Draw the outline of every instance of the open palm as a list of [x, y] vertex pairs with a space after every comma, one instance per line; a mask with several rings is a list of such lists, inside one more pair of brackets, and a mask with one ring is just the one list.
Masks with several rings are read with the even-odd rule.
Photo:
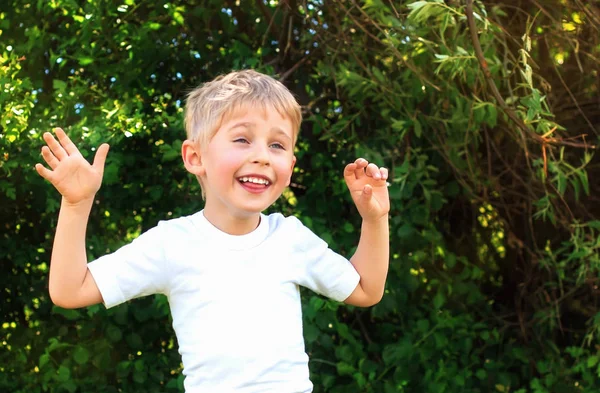
[[45, 133], [43, 137], [47, 145], [42, 147], [42, 155], [51, 170], [47, 169], [41, 164], [36, 164], [36, 170], [42, 177], [51, 182], [69, 204], [77, 204], [85, 200], [92, 199], [101, 186], [105, 162], [109, 147], [106, 143], [98, 148], [92, 165], [90, 165], [70, 139], [62, 129], [58, 128], [54, 130], [58, 139], [57, 141], [51, 133]]

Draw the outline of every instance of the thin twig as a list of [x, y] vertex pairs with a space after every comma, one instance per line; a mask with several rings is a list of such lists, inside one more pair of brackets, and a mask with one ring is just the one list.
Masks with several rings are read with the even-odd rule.
[[356, 313], [356, 319], [359, 325], [359, 327], [366, 340], [368, 344], [372, 344], [373, 342], [368, 333], [366, 327], [362, 321], [362, 320], [359, 313]]
[[[347, 15], [355, 24], [359, 28], [376, 42], [391, 49], [394, 54], [395, 54], [397, 59], [403, 63], [422, 80], [428, 85], [438, 91], [442, 90], [432, 82], [422, 75], [420, 73], [416, 68], [416, 67], [409, 62], [405, 60], [403, 56], [399, 52], [397, 48], [393, 45], [387, 45], [379, 38], [370, 32], [359, 22], [356, 19], [350, 12], [352, 9], [348, 9], [340, 2], [338, 2], [341, 8], [345, 10]], [[380, 28], [364, 11], [354, 2], [354, 7], [356, 7], [369, 21], [373, 25], [383, 34], [389, 39], [390, 38], [385, 31]]]
[[[593, 125], [584, 112], [581, 108], [577, 100], [569, 87], [568, 87], [556, 65], [553, 61], [552, 63], [553, 67], [555, 71], [563, 86], [567, 92], [580, 113], [587, 123], [592, 131], [597, 135], [598, 133]], [[548, 43], [547, 38], [544, 38], [545, 44], [550, 52], [550, 47]]]
[[279, 77], [279, 81], [283, 83], [293, 72], [305, 62], [307, 61], [313, 52], [310, 52], [309, 54], [301, 58], [301, 60], [295, 63], [291, 68], [286, 71]]
[[586, 143], [581, 143], [564, 141], [562, 138], [545, 138], [529, 129], [517, 115], [513, 109], [508, 106], [502, 97], [494, 81], [483, 53], [479, 39], [473, 13], [473, 0], [466, 0], [466, 14], [474, 50], [492, 94], [501, 108], [519, 129], [523, 147], [525, 149], [527, 157], [529, 157], [526, 136], [541, 144], [564, 145], [581, 148], [594, 149], [597, 147]]
[[263, 36], [261, 44], [261, 48], [265, 46], [266, 39], [270, 32], [272, 27], [274, 24], [275, 19], [282, 3], [279, 3], [272, 15], [270, 15], [268, 10], [266, 6], [264, 5], [262, 0], [257, 0], [256, 2], [263, 13], [264, 17], [269, 19], [269, 23], [267, 28]]

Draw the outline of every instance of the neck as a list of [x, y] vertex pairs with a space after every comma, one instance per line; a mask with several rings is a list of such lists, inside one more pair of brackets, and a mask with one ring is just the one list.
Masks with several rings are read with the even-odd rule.
[[211, 210], [205, 208], [203, 213], [206, 219], [214, 226], [223, 232], [232, 235], [245, 235], [255, 230], [258, 226], [260, 222], [260, 213], [250, 214], [252, 215], [236, 216], [229, 214], [226, 215], [222, 214], [217, 214]]

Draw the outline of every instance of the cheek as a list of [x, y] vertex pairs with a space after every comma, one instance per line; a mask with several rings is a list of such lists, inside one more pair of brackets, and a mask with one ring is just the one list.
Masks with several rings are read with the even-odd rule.
[[239, 154], [222, 150], [215, 159], [212, 160], [211, 171], [210, 176], [214, 179], [219, 182], [229, 182], [231, 179], [239, 169], [242, 163], [242, 159], [241, 159]]
[[287, 181], [290, 177], [292, 173], [292, 161], [289, 157], [285, 157], [285, 159], [277, 160], [276, 168], [275, 169], [277, 173], [279, 179], [281, 179]]

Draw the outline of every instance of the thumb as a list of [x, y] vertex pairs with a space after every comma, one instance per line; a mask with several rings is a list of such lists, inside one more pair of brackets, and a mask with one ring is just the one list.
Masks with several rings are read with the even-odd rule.
[[106, 159], [109, 149], [109, 145], [105, 143], [98, 148], [98, 149], [95, 155], [93, 163], [94, 168], [95, 168], [100, 171], [103, 172]]
[[366, 203], [370, 202], [372, 196], [373, 190], [371, 186], [371, 185], [368, 184], [364, 186], [363, 191], [361, 195], [361, 201], [362, 203]]

